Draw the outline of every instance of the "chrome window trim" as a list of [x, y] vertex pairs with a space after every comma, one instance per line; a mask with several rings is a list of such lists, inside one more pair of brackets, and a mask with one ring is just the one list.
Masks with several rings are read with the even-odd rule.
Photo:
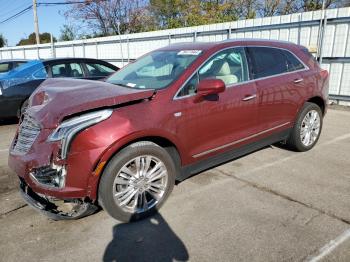
[[281, 124], [279, 125], [262, 131], [244, 138], [231, 142], [227, 144], [222, 145], [218, 147], [210, 149], [194, 155], [191, 157], [196, 158], [197, 158], [208, 154], [234, 145], [248, 140], [256, 137], [266, 133], [290, 124], [290, 122], [285, 122], [287, 123]]
[[[291, 51], [285, 48], [269, 46], [249, 45], [245, 46], [233, 46], [224, 48], [219, 50], [206, 59], [203, 63], [201, 63], [198, 67], [186, 80], [181, 86], [175, 94], [173, 98], [173, 100], [179, 100], [184, 99], [195, 96], [197, 94], [194, 94], [183, 96], [178, 97], [178, 95], [196, 73], [198, 73], [199, 69], [214, 56], [220, 52], [229, 49], [238, 48], [257, 47], [272, 48], [286, 51], [293, 55], [304, 67], [304, 68], [297, 70], [292, 71], [278, 74], [259, 78], [255, 79], [250, 79], [250, 72], [248, 72], [248, 76], [249, 80], [233, 84], [226, 86], [226, 88], [236, 87], [235, 86], [254, 82], [255, 81], [263, 80], [290, 74], [309, 70], [310, 68], [297, 56]], [[245, 56], [247, 60], [247, 64], [249, 68], [247, 54]]]

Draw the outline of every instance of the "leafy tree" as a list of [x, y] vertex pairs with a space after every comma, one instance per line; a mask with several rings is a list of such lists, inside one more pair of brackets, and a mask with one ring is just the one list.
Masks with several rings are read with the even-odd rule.
[[140, 0], [111, 0], [107, 1], [103, 0], [85, 0], [85, 2], [73, 5], [65, 14], [66, 17], [72, 18], [88, 26], [95, 34], [99, 34], [105, 36], [118, 34], [119, 30], [123, 33], [131, 31], [129, 27], [130, 18], [134, 17], [133, 22], [141, 23], [135, 26], [139, 26], [143, 23], [139, 19], [135, 19], [135, 11], [136, 11], [144, 7], [144, 1]]
[[0, 48], [5, 46], [6, 44], [7, 46], [7, 41], [3, 35], [1, 33], [0, 35]]
[[[89, 34], [83, 37], [102, 36], [113, 35], [118, 34], [118, 27], [121, 33], [131, 33], [161, 29], [175, 28], [231, 21], [239, 19], [249, 19], [257, 17], [262, 17], [289, 14], [297, 12], [310, 11], [317, 10], [322, 8], [322, 0], [107, 0], [85, 0], [84, 3], [75, 4], [66, 12], [66, 16], [88, 26], [90, 30]], [[349, 5], [350, 0], [326, 0], [325, 8], [339, 7]], [[64, 39], [71, 39], [70, 36]]]
[[62, 41], [71, 41], [77, 39], [77, 33], [75, 28], [73, 27], [75, 26], [65, 24], [60, 30], [60, 35], [59, 40]]
[[[36, 37], [34, 32], [30, 34], [28, 38], [24, 39], [21, 39], [17, 45], [17, 46], [28, 45], [32, 45], [36, 44]], [[39, 34], [40, 42], [41, 44], [46, 43], [50, 43], [51, 41], [51, 37], [50, 33], [44, 32], [46, 33]], [[57, 41], [55, 37], [53, 37], [53, 41], [55, 42]]]

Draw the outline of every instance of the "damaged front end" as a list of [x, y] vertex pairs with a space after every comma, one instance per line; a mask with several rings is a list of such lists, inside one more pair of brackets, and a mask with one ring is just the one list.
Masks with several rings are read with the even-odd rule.
[[18, 175], [20, 179], [20, 191], [25, 201], [31, 206], [46, 214], [49, 217], [55, 220], [77, 219], [94, 213], [99, 207], [89, 197], [86, 186], [86, 177], [79, 177], [69, 172], [69, 163], [67, 158], [71, 143], [77, 134], [85, 129], [110, 117], [113, 111], [109, 109], [97, 111], [83, 114], [64, 121], [54, 129], [45, 129], [41, 125], [34, 117], [27, 113], [23, 117], [16, 136], [11, 147], [9, 158], [9, 165]]
[[50, 218], [54, 220], [67, 220], [78, 219], [92, 214], [98, 210], [98, 206], [97, 206], [90, 202], [77, 199], [62, 200], [36, 193], [27, 185], [24, 179], [20, 179], [20, 192], [23, 198], [28, 205], [43, 213]]

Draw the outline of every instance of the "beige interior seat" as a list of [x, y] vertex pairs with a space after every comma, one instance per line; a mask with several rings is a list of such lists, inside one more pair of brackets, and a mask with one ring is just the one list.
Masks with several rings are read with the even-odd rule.
[[224, 62], [219, 71], [217, 72], [216, 77], [217, 79], [221, 79], [227, 85], [229, 85], [234, 84], [238, 82], [238, 77], [235, 75], [231, 73], [230, 67], [228, 63], [229, 62]]

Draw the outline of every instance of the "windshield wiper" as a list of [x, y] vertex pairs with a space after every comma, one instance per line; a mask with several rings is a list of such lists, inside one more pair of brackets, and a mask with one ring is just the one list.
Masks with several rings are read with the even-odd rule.
[[131, 87], [126, 84], [120, 83], [118, 83], [108, 82], [114, 85], [118, 85], [124, 87], [131, 88], [133, 87]]

